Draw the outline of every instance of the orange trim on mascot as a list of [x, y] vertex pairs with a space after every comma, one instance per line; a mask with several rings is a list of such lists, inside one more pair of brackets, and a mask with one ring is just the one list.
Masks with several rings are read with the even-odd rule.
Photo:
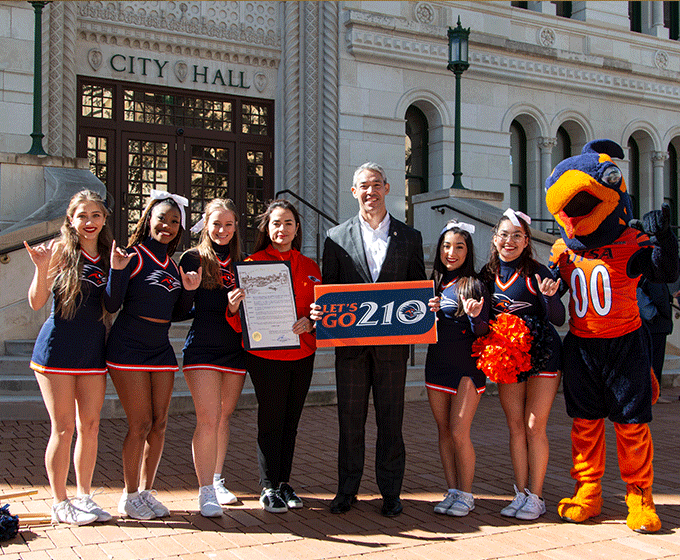
[[678, 242], [670, 229], [670, 209], [668, 205], [646, 214], [642, 221], [633, 219], [631, 203], [621, 171], [611, 158], [624, 158], [622, 147], [610, 140], [594, 140], [585, 145], [581, 154], [560, 162], [546, 181], [546, 201], [548, 209], [557, 221], [562, 237], [552, 246], [551, 266], [570, 290], [570, 329], [564, 340], [563, 386], [568, 415], [573, 419], [571, 436], [573, 467], [570, 474], [576, 481], [575, 494], [559, 503], [558, 512], [564, 521], [580, 522], [600, 514], [602, 505], [601, 479], [605, 466], [604, 418], [609, 418], [615, 425], [620, 473], [627, 485], [628, 527], [642, 533], [656, 532], [662, 527], [652, 499], [653, 467], [653, 443], [647, 423], [652, 419], [651, 406], [658, 393], [658, 385], [651, 369], [651, 339], [641, 323], [636, 297], [636, 286], [641, 275], [654, 282], [673, 282], [678, 276]]

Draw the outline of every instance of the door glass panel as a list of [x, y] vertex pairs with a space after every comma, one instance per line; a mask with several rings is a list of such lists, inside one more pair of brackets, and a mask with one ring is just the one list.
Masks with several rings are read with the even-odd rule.
[[155, 142], [130, 139], [128, 143], [128, 176], [127, 199], [127, 233], [129, 238], [141, 216], [151, 189], [168, 191], [168, 143], [162, 142]]
[[107, 184], [107, 175], [108, 171], [107, 164], [107, 137], [87, 136], [87, 156], [90, 163], [90, 171], [105, 184]]
[[126, 121], [151, 124], [231, 132], [232, 128], [233, 115], [232, 102], [209, 99], [195, 98], [144, 91], [134, 90], [124, 90], [124, 117]]
[[95, 85], [89, 85], [87, 84], [83, 86], [81, 98], [81, 113], [83, 117], [99, 118], [104, 119], [112, 119], [113, 115], [113, 88], [109, 88]]
[[253, 248], [257, 230], [257, 216], [264, 212], [266, 208], [265, 200], [264, 173], [265, 151], [247, 150], [246, 156], [246, 246], [249, 251]]
[[268, 131], [268, 111], [266, 106], [242, 103], [242, 132], [246, 134], [267, 135]]

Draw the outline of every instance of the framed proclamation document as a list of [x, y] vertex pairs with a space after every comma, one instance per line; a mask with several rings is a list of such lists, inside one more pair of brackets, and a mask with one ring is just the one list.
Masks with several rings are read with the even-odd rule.
[[244, 349], [249, 350], [270, 350], [300, 347], [299, 337], [292, 332], [292, 325], [298, 320], [294, 296], [290, 263], [286, 261], [259, 261], [235, 263], [236, 285], [245, 291], [245, 296], [240, 309]]

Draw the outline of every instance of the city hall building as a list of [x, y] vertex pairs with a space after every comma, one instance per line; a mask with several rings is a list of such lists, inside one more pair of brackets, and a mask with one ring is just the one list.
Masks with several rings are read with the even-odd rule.
[[[508, 206], [530, 213], [545, 255], [555, 227], [545, 207], [543, 184], [556, 162], [579, 152], [587, 141], [607, 137], [622, 145], [627, 158], [621, 163], [638, 216], [668, 201], [678, 224], [678, 153], [680, 149], [680, 15], [678, 2], [343, 1], [339, 2], [169, 1], [55, 1], [48, 3], [0, 1], [0, 341], [34, 337], [45, 316], [29, 310], [25, 296], [32, 272], [30, 261], [17, 245], [18, 240], [32, 240], [56, 230], [64, 211], [50, 202], [66, 181], [67, 169], [102, 183], [113, 208], [112, 223], [117, 240], [124, 244], [152, 189], [168, 190], [190, 199], [189, 221], [199, 220], [206, 202], [215, 197], [231, 197], [241, 212], [240, 225], [247, 249], [253, 245], [255, 218], [277, 193], [296, 202], [302, 214], [305, 254], [320, 260], [326, 228], [358, 212], [350, 191], [353, 169], [368, 160], [385, 167], [391, 187], [387, 202], [390, 213], [423, 231], [426, 258], [430, 263], [440, 227], [453, 216], [480, 224], [475, 238], [482, 263], [486, 258], [490, 227]], [[461, 76], [460, 111], [457, 115], [455, 77], [448, 69], [448, 29], [458, 23], [469, 29], [468, 68]], [[26, 155], [34, 141], [34, 47], [37, 28], [41, 56], [39, 114], [46, 156]], [[457, 116], [460, 121], [460, 161], [463, 189], [452, 189]]]

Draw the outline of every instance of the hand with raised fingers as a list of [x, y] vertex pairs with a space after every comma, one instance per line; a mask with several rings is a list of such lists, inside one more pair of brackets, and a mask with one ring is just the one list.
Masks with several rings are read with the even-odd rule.
[[549, 297], [555, 295], [559, 288], [561, 279], [555, 280], [547, 277], [542, 279], [537, 273], [535, 276], [537, 281], [540, 292], [544, 295]]
[[127, 267], [128, 264], [134, 255], [134, 253], [129, 253], [126, 249], [118, 247], [114, 239], [112, 244], [111, 251], [110, 263], [111, 269], [116, 270], [122, 270]]
[[483, 308], [484, 303], [484, 299], [482, 296], [480, 300], [476, 300], [472, 298], [467, 299], [461, 297], [461, 302], [463, 306], [463, 309], [468, 316], [474, 318], [478, 316], [481, 312]]
[[24, 245], [33, 263], [38, 269], [42, 268], [46, 270], [49, 266], [50, 261], [52, 256], [55, 239], [51, 239], [47, 244], [40, 244], [34, 247], [30, 247], [28, 243], [24, 240]]
[[181, 266], [180, 268], [180, 272], [183, 286], [185, 290], [190, 291], [196, 290], [200, 286], [202, 278], [202, 267], [199, 267], [197, 271], [193, 271], [185, 272]]

